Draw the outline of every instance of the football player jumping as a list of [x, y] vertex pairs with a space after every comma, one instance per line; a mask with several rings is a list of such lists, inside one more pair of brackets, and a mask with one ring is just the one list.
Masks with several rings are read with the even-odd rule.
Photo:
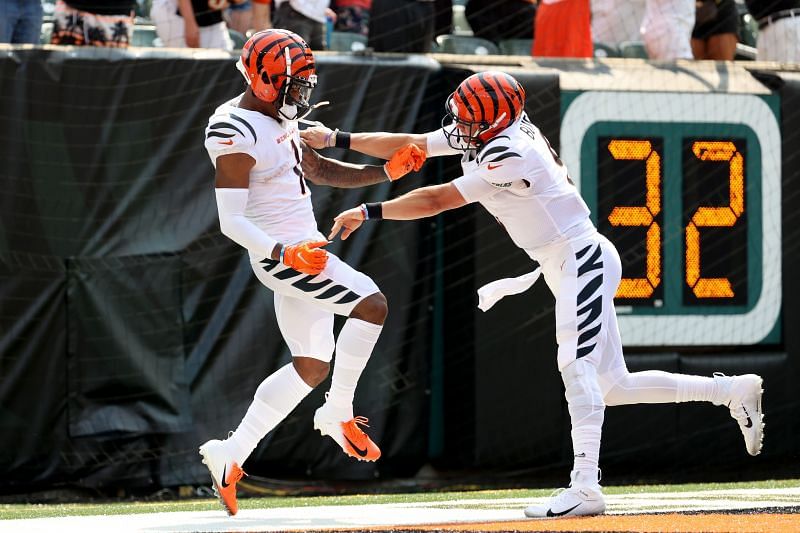
[[[406, 144], [414, 144], [431, 156], [462, 154], [463, 175], [449, 183], [419, 188], [390, 201], [362, 205], [339, 214], [328, 238], [346, 238], [366, 220], [388, 219], [408, 220], [431, 216], [477, 201], [500, 221], [515, 244], [540, 264], [541, 271], [556, 300], [557, 364], [563, 380], [571, 420], [574, 461], [569, 487], [551, 498], [545, 505], [533, 505], [524, 510], [529, 518], [602, 514], [606, 508], [600, 486], [599, 453], [605, 406], [646, 403], [705, 401], [727, 406], [742, 431], [748, 453], [758, 455], [763, 439], [762, 378], [756, 375], [702, 377], [655, 371], [629, 373], [625, 363], [613, 300], [621, 278], [621, 262], [614, 245], [595, 229], [586, 205], [571, 180], [563, 162], [525, 112], [525, 91], [510, 74], [489, 71], [468, 76], [447, 100], [443, 128], [427, 134], [344, 133], [317, 126], [300, 134], [311, 148], [343, 143], [337, 138], [343, 134], [352, 149], [384, 159]], [[538, 271], [517, 280], [530, 287]], [[499, 298], [488, 285], [487, 300]]]
[[[359, 426], [366, 426], [367, 418], [353, 415], [352, 404], [356, 385], [380, 334], [387, 312], [387, 301], [372, 279], [322, 249], [328, 242], [318, 230], [306, 181], [337, 187], [359, 187], [399, 178], [424, 163], [424, 153], [416, 147], [404, 147], [383, 166], [352, 165], [327, 159], [304, 146], [298, 135], [298, 123], [312, 108], [308, 101], [317, 81], [313, 53], [299, 36], [286, 30], [271, 29], [254, 34], [245, 45], [237, 65], [248, 85], [244, 93], [216, 108], [205, 131], [205, 146], [216, 169], [216, 199], [222, 233], [248, 250], [252, 267], [258, 280], [273, 291], [278, 325], [293, 357], [292, 361], [265, 379], [256, 390], [254, 398], [239, 426], [225, 441], [209, 440], [199, 450], [212, 475], [214, 488], [229, 515], [237, 513], [236, 484], [243, 474], [241, 466], [262, 438], [278, 424], [316, 386], [327, 377], [334, 348], [337, 358], [326, 403], [315, 412], [314, 427], [332, 438], [349, 455], [359, 460], [376, 461], [382, 452]], [[348, 316], [336, 342], [333, 334], [334, 314]]]

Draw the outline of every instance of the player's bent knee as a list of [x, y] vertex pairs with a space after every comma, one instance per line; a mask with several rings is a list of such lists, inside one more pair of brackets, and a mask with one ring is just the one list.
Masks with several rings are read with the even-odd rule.
[[565, 387], [565, 395], [573, 422], [586, 419], [599, 417], [602, 419], [602, 414], [605, 406], [597, 379], [596, 369], [593, 364], [581, 360], [577, 360], [561, 370], [562, 377]]
[[330, 368], [330, 364], [324, 361], [311, 357], [294, 356], [293, 363], [295, 369], [305, 383], [311, 387], [315, 387], [325, 380], [329, 373]]
[[377, 292], [363, 299], [353, 310], [350, 315], [351, 318], [354, 318], [375, 324], [382, 325], [388, 314], [388, 304], [385, 296], [381, 292]]
[[609, 388], [603, 393], [603, 401], [606, 406], [626, 405], [630, 403], [628, 397], [630, 390], [629, 373], [625, 370], [618, 373], [613, 377], [613, 382]]

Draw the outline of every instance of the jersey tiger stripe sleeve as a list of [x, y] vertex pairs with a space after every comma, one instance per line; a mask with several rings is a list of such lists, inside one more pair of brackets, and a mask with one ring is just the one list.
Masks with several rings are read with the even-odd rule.
[[234, 153], [245, 153], [257, 160], [257, 156], [255, 148], [258, 138], [255, 128], [246, 118], [233, 112], [218, 112], [211, 116], [205, 132], [205, 146], [214, 165], [218, 156]]

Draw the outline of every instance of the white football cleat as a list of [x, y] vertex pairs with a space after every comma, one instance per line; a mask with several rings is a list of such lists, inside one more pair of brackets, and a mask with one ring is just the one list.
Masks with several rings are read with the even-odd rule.
[[754, 457], [760, 453], [763, 445], [764, 417], [761, 406], [763, 391], [763, 380], [760, 376], [752, 374], [737, 376], [731, 376], [732, 382], [730, 392], [730, 399], [727, 405], [733, 418], [737, 421], [744, 438], [747, 452]]
[[[527, 507], [524, 511], [525, 516], [531, 518], [552, 518], [578, 516], [590, 516], [604, 513], [606, 508], [604, 498], [596, 479], [589, 483], [580, 478], [581, 472], [574, 470], [571, 474], [571, 482], [569, 488], [557, 490], [546, 504], [537, 504]], [[599, 480], [599, 470], [597, 476]]]
[[598, 515], [604, 513], [606, 508], [602, 492], [595, 489], [584, 487], [572, 487], [560, 490], [551, 497], [549, 501], [542, 505], [531, 505], [524, 510], [525, 516], [531, 518], [550, 518]]

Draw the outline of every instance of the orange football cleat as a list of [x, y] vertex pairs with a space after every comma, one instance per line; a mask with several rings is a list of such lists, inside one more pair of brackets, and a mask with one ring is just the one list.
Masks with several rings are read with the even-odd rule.
[[212, 477], [213, 489], [223, 507], [229, 516], [235, 515], [238, 511], [238, 504], [236, 496], [236, 484], [246, 474], [236, 463], [228, 461], [222, 441], [212, 440], [207, 442], [200, 447], [200, 453], [203, 458], [203, 462], [208, 467]]
[[327, 435], [334, 439], [346, 454], [360, 461], [373, 462], [380, 458], [381, 453], [379, 448], [359, 426], [369, 427], [367, 418], [358, 416], [346, 421], [342, 421], [330, 416], [325, 404], [316, 411], [314, 419], [314, 426], [323, 436]]

